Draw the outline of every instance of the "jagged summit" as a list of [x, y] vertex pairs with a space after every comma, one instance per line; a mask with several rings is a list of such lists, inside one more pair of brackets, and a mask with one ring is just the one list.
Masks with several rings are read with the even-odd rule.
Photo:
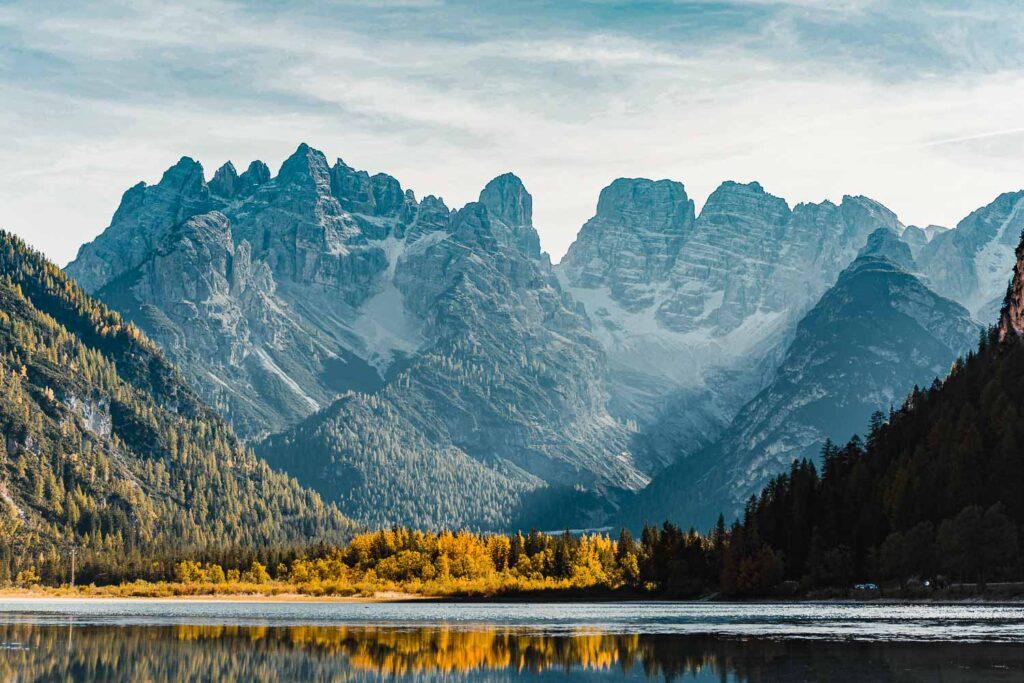
[[532, 223], [532, 198], [520, 178], [511, 172], [507, 172], [492, 179], [482, 190], [479, 197], [479, 201], [504, 222], [511, 226], [527, 225]]
[[679, 457], [681, 442], [691, 453], [710, 443], [732, 418], [737, 407], [760, 389], [777, 363], [800, 318], [855, 257], [870, 233], [882, 226], [898, 233], [902, 226], [892, 212], [867, 197], [845, 196], [839, 205], [829, 201], [798, 204], [791, 209], [785, 199], [769, 194], [760, 183], [723, 182], [712, 194], [697, 217], [681, 183], [620, 178], [603, 190], [597, 213], [583, 228], [558, 268], [561, 279], [594, 320], [596, 333], [609, 356], [614, 373], [612, 406], [620, 416], [638, 423], [664, 463]]
[[654, 180], [643, 178], [618, 178], [601, 191], [598, 201], [596, 215], [608, 218], [619, 217], [632, 219], [636, 229], [662, 227], [668, 229], [680, 226], [680, 219], [684, 219], [687, 213], [692, 213], [692, 204], [687, 195], [683, 183], [669, 179]]
[[1004, 298], [998, 325], [1000, 342], [1010, 337], [1019, 337], [1024, 334], [1024, 233], [1022, 233], [1020, 242], [1015, 251], [1016, 262], [1014, 266], [1012, 278]]
[[858, 260], [876, 258], [884, 258], [894, 263], [908, 272], [913, 272], [916, 268], [910, 246], [904, 241], [890, 228], [879, 228], [869, 235], [867, 242], [858, 254]]
[[187, 155], [182, 155], [179, 160], [165, 171], [160, 182], [162, 183], [169, 179], [176, 177], [185, 177], [190, 175], [196, 170], [202, 171], [202, 164], [198, 161]]
[[707, 212], [709, 206], [716, 210], [719, 205], [726, 205], [739, 200], [736, 198], [746, 198], [746, 201], [763, 202], [765, 206], [771, 206], [773, 210], [785, 213], [789, 211], [789, 204], [784, 198], [768, 193], [758, 181], [742, 182], [731, 180], [726, 180], [721, 182], [708, 197], [702, 210], [701, 215]]
[[[811, 342], [822, 338], [844, 354], [844, 336], [830, 335], [823, 316], [844, 309], [847, 295], [906, 325], [905, 340], [916, 341], [917, 310], [956, 322], [921, 339], [919, 359], [943, 361], [963, 321], [911, 279], [926, 260], [932, 277], [956, 284], [957, 273], [921, 255], [949, 238], [904, 228], [893, 213], [869, 197], [847, 195], [839, 202], [790, 204], [755, 183], [722, 182], [698, 214], [682, 182], [619, 177], [602, 191], [590, 218], [558, 267], [551, 267], [532, 222], [532, 198], [520, 178], [508, 172], [488, 182], [476, 201], [454, 211], [429, 193], [421, 200], [391, 175], [358, 170], [303, 143], [273, 176], [265, 163], [253, 162], [243, 174], [226, 162], [205, 182], [200, 163], [183, 157], [154, 185], [129, 189], [109, 227], [67, 269], [156, 340], [205, 396], [269, 457], [373, 523], [500, 524], [510, 519], [522, 492], [546, 485], [579, 485], [596, 492], [637, 488], [674, 460], [687, 459], [720, 438], [741, 407], [770, 385], [795, 338], [808, 341], [801, 359], [820, 358]], [[1008, 196], [972, 223], [982, 245], [1018, 225], [1024, 205]], [[797, 325], [834, 285], [830, 306], [819, 309], [822, 334], [806, 336]], [[884, 345], [864, 333], [863, 356]], [[991, 276], [1005, 292], [1007, 268]], [[873, 323], [867, 318], [849, 318], [863, 332]], [[978, 273], [988, 273], [988, 258], [976, 260]], [[866, 393], [895, 386], [881, 381]]]
[[674, 264], [682, 242], [692, 231], [695, 218], [693, 201], [688, 197], [682, 183], [669, 180], [652, 180], [640, 178], [618, 178], [601, 191], [594, 217], [584, 224], [559, 266], [571, 284], [589, 288], [607, 287], [613, 299], [628, 310], [638, 310], [654, 301], [653, 283], [665, 277]]
[[224, 197], [232, 197], [236, 193], [239, 177], [233, 163], [229, 161], [218, 168], [213, 177], [208, 184], [212, 193]]
[[520, 249], [526, 254], [532, 257], [539, 257], [541, 253], [539, 236], [532, 224], [532, 198], [520, 178], [511, 172], [507, 172], [491, 180], [479, 194], [479, 203], [504, 226], [504, 230], [499, 230], [496, 234], [499, 238], [503, 238]]
[[185, 195], [208, 195], [209, 191], [204, 176], [204, 170], [201, 163], [187, 156], [183, 156], [172, 166], [165, 171], [155, 187], [160, 188], [163, 192]]
[[321, 193], [330, 194], [330, 169], [325, 155], [318, 150], [311, 148], [305, 143], [301, 143], [293, 154], [284, 161], [279, 171], [277, 178], [279, 184], [296, 184], [309, 185]]

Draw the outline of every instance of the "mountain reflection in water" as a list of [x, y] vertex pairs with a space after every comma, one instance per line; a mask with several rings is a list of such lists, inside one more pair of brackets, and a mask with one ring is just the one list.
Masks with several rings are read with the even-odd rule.
[[127, 681], [233, 680], [244, 681], [336, 681], [389, 679], [410, 680], [497, 680], [577, 677], [581, 678], [734, 681], [981, 681], [1020, 680], [1024, 674], [1024, 650], [1012, 644], [841, 642], [653, 634], [614, 634], [591, 631], [554, 634], [503, 627], [281, 626], [150, 626], [76, 625], [71, 621], [66, 625], [22, 623], [0, 624], [0, 681], [82, 680]]

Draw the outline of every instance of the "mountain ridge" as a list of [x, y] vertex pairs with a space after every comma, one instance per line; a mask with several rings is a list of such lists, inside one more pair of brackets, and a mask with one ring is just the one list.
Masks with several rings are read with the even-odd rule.
[[139, 329], [88, 295], [54, 265], [7, 232], [0, 232], [0, 389], [0, 421], [4, 438], [0, 443], [0, 527], [5, 566], [54, 556], [61, 545], [76, 544], [98, 565], [133, 563], [146, 567], [157, 552], [186, 552], [217, 544], [242, 548], [344, 538], [355, 526], [314, 493], [270, 468], [241, 443], [221, 417], [202, 402], [156, 347]]
[[865, 424], [871, 414], [897, 404], [916, 385], [928, 385], [934, 377], [943, 376], [953, 361], [973, 346], [982, 328], [972, 321], [967, 309], [930, 291], [916, 275], [910, 247], [885, 227], [872, 232], [858, 256], [797, 326], [797, 331], [772, 381], [740, 410], [721, 441], [697, 456], [697, 463], [688, 467], [685, 460], [664, 471], [639, 497], [631, 523], [663, 517], [709, 526], [721, 510], [733, 516], [773, 475], [785, 470], [794, 459], [815, 458], [825, 440], [842, 442]]

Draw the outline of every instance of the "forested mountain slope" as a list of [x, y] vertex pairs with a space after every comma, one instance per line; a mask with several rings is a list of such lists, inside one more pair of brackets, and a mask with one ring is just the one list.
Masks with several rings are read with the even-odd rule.
[[898, 411], [873, 417], [866, 441], [855, 438], [843, 447], [825, 446], [820, 475], [810, 462], [795, 463], [789, 472], [776, 478], [747, 506], [743, 522], [734, 534], [736, 567], [756, 556], [784, 558], [785, 576], [823, 585], [841, 585], [868, 575], [903, 580], [910, 576], [929, 577], [943, 571], [969, 581], [1021, 576], [1020, 532], [1024, 524], [1024, 323], [1024, 239], [1015, 252], [1016, 265], [997, 326], [990, 328], [977, 349], [954, 366], [948, 377], [923, 390], [915, 389]]
[[666, 519], [708, 526], [721, 510], [731, 517], [774, 475], [785, 470], [794, 458], [814, 458], [826, 439], [841, 441], [862, 430], [870, 414], [900, 404], [916, 384], [929, 385], [934, 378], [944, 376], [955, 359], [976, 344], [981, 329], [962, 306], [933, 292], [914, 274], [916, 269], [909, 247], [891, 230], [883, 227], [872, 234], [858, 256], [802, 320], [771, 383], [742, 408], [720, 441], [690, 461], [682, 460], [662, 473], [638, 497], [633, 522]]
[[354, 527], [335, 509], [285, 475], [275, 473], [238, 440], [228, 425], [202, 402], [139, 329], [85, 293], [58, 268], [8, 233], [0, 233], [0, 434], [0, 568], [2, 572], [15, 571], [21, 563], [42, 566], [55, 560], [62, 547], [72, 543], [96, 563], [144, 562], [155, 553], [212, 546], [237, 547], [305, 542], [317, 538], [340, 538]]

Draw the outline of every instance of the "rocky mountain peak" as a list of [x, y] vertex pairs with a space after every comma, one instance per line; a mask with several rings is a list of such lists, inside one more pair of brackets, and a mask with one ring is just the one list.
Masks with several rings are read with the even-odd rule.
[[428, 210], [442, 212], [448, 214], [449, 210], [442, 198], [432, 195], [426, 195], [420, 202], [419, 207], [420, 205], [421, 210]]
[[372, 184], [368, 173], [364, 171], [359, 171], [347, 165], [342, 159], [338, 158], [330, 172], [332, 192], [345, 210], [354, 213], [374, 214], [375, 200]]
[[652, 180], [641, 178], [619, 178], [602, 190], [594, 217], [585, 224], [560, 265], [561, 269], [572, 284], [590, 288], [607, 286], [612, 298], [628, 310], [637, 310], [653, 302], [652, 283], [664, 277], [671, 268], [683, 242], [692, 231], [695, 219], [694, 204], [688, 197], [682, 184], [671, 180]]
[[244, 192], [263, 184], [270, 180], [271, 174], [269, 167], [263, 162], [259, 160], [254, 160], [248, 167], [246, 171], [241, 174], [240, 179], [240, 192]]
[[365, 171], [357, 170], [349, 166], [340, 157], [330, 169], [330, 180], [331, 190], [344, 210], [354, 213], [377, 216], [396, 216], [407, 203], [415, 204], [415, 198], [404, 190], [397, 179], [387, 173], [378, 173], [372, 176]]
[[183, 193], [206, 188], [202, 165], [190, 157], [182, 156], [179, 161], [164, 172], [158, 185], [168, 189], [174, 189]]
[[894, 230], [899, 234], [902, 230], [902, 225], [895, 213], [876, 200], [860, 195], [844, 195], [840, 207], [840, 211], [846, 224], [850, 226], [860, 226], [866, 224], [873, 224]]
[[1020, 243], [1017, 247], [1015, 253], [1016, 261], [1013, 272], [1013, 276], [1006, 293], [1000, 315], [998, 327], [1000, 341], [1005, 340], [1008, 336], [1019, 337], [1024, 334], [1024, 234], [1022, 234]]
[[771, 223], [781, 222], [790, 212], [787, 202], [783, 198], [768, 194], [758, 182], [740, 183], [733, 181], [725, 181], [709, 196], [701, 212], [700, 219], [707, 219], [719, 214], [727, 214], [739, 211], [745, 214], [761, 216]]
[[309, 146], [305, 143], [301, 143], [293, 154], [283, 163], [278, 175], [278, 181], [282, 184], [294, 184], [314, 188], [318, 194], [330, 194], [331, 186], [331, 177], [330, 168], [323, 153]]
[[230, 198], [234, 196], [238, 189], [238, 185], [239, 177], [233, 164], [229, 161], [218, 168], [210, 182], [208, 184], [212, 193], [221, 197]]
[[858, 259], [877, 258], [887, 259], [908, 272], [915, 271], [915, 266], [911, 250], [907, 243], [900, 239], [895, 232], [888, 228], [879, 228], [869, 235], [867, 242], [858, 254]]
[[407, 201], [406, 195], [397, 179], [387, 173], [377, 173], [370, 178], [375, 207], [375, 215], [388, 216], [397, 214]]
[[137, 266], [163, 238], [171, 227], [189, 216], [208, 211], [217, 205], [205, 180], [202, 165], [189, 157], [182, 157], [179, 161], [165, 171], [157, 184], [150, 186], [140, 182], [126, 192], [107, 229], [93, 241], [82, 246], [75, 260], [66, 269], [87, 291], [94, 292], [126, 270]]
[[480, 193], [479, 200], [490, 212], [511, 227], [532, 224], [532, 198], [521, 181], [515, 174], [508, 172], [497, 177], [490, 181]]
[[539, 237], [532, 224], [532, 198], [520, 179], [510, 172], [498, 176], [488, 183], [480, 193], [479, 202], [494, 217], [502, 224], [495, 232], [496, 237], [516, 246], [529, 256], [540, 258], [540, 246]]
[[969, 309], [976, 320], [989, 325], [998, 320], [1009, 276], [1016, 260], [1015, 253], [1019, 236], [1024, 228], [1024, 190], [999, 195], [994, 201], [974, 211], [958, 223], [956, 229], [943, 231], [929, 227], [933, 236], [921, 250], [917, 260], [936, 291], [961, 303]]
[[683, 184], [676, 181], [666, 180], [655, 181], [642, 178], [619, 178], [602, 190], [599, 198], [595, 217], [620, 221], [629, 228], [650, 232], [679, 233], [692, 226], [694, 215], [693, 201], [688, 198]]

